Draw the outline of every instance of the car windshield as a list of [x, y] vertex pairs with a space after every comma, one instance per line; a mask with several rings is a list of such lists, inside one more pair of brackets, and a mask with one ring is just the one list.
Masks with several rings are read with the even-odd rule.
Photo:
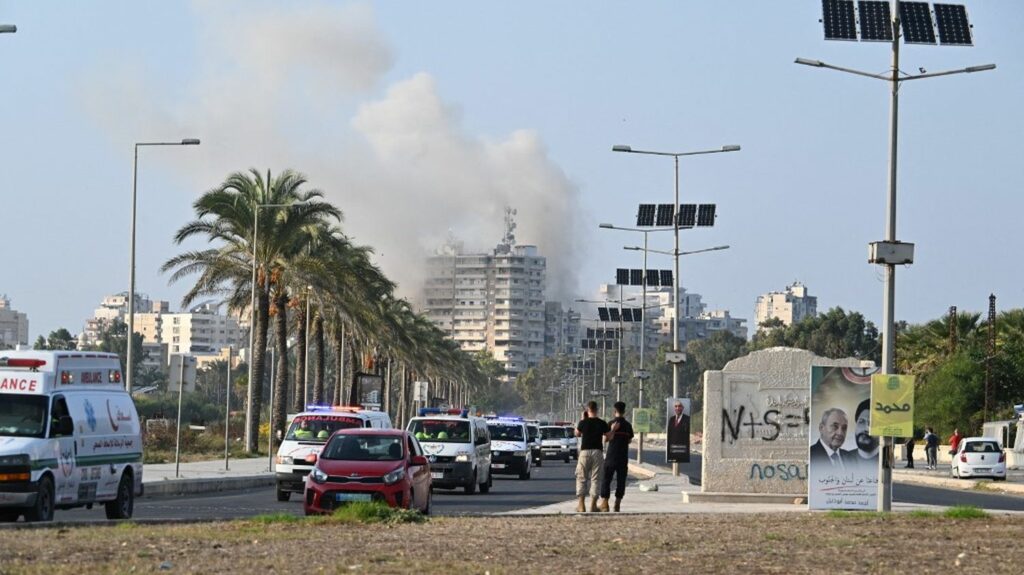
[[0, 436], [34, 437], [39, 438], [44, 437], [46, 430], [47, 398], [43, 396], [35, 396], [8, 394], [0, 394]]
[[363, 420], [357, 417], [333, 415], [306, 415], [295, 417], [285, 437], [286, 440], [324, 443], [336, 430], [363, 427]]
[[574, 433], [574, 429], [570, 427], [565, 427], [564, 429], [563, 427], [564, 433], [564, 437], [569, 438], [571, 438], [570, 439], [575, 437]]
[[320, 458], [327, 460], [366, 461], [395, 461], [403, 459], [403, 438], [399, 436], [350, 435], [339, 434], [334, 436], [323, 449]]
[[539, 434], [539, 430], [538, 427], [534, 426], [528, 426], [528, 434], [530, 439], [533, 440], [537, 438]]
[[997, 453], [1001, 451], [997, 442], [993, 441], [978, 441], [976, 442], [968, 442], [965, 446], [964, 451], [970, 453]]
[[467, 443], [471, 442], [469, 420], [441, 420], [424, 419], [411, 421], [408, 429], [420, 442], [434, 442]]
[[488, 426], [492, 440], [507, 441], [524, 441], [523, 430], [521, 425], [488, 424]]
[[565, 434], [563, 428], [553, 427], [544, 427], [540, 429], [543, 439], [561, 439], [565, 437]]

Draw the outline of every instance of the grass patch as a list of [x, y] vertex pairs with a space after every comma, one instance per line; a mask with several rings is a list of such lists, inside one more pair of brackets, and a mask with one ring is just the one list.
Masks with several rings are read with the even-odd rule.
[[988, 518], [989, 514], [985, 511], [975, 506], [962, 505], [949, 508], [943, 514], [945, 518], [960, 519], [977, 519]]
[[763, 537], [768, 541], [779, 541], [783, 539], [783, 537], [781, 534], [773, 533], [768, 533]]
[[340, 507], [331, 515], [311, 518], [311, 521], [319, 523], [381, 523], [388, 524], [421, 523], [426, 521], [426, 517], [414, 510], [393, 508], [383, 503], [373, 502], [353, 502]]
[[913, 510], [906, 514], [908, 517], [920, 519], [929, 518], [934, 518], [939, 517], [939, 514], [933, 511], [923, 510]]
[[849, 519], [853, 518], [862, 519], [889, 519], [893, 518], [893, 514], [889, 512], [867, 511], [832, 510], [831, 510], [826, 513], [827, 517], [834, 519]]
[[297, 523], [303, 521], [303, 517], [281, 512], [283, 513], [278, 513], [259, 515], [252, 517], [247, 521], [265, 525], [283, 523]]
[[971, 490], [988, 492], [993, 491], [990, 486], [990, 482], [985, 482], [977, 481]]

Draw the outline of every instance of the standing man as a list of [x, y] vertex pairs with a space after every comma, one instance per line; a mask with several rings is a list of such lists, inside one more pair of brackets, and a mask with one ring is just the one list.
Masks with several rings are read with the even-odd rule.
[[605, 458], [600, 493], [601, 498], [599, 508], [603, 512], [609, 512], [608, 502], [610, 497], [611, 482], [614, 476], [616, 480], [614, 511], [619, 512], [622, 499], [624, 495], [628, 468], [628, 447], [634, 436], [632, 425], [624, 416], [626, 407], [625, 402], [619, 401], [614, 404], [614, 417], [610, 425], [611, 433]]
[[589, 401], [581, 420], [576, 427], [575, 434], [579, 441], [579, 452], [576, 473], [576, 494], [578, 499], [577, 512], [586, 512], [586, 499], [588, 491], [591, 497], [591, 512], [599, 511], [598, 507], [599, 485], [603, 463], [602, 439], [611, 439], [611, 431], [609, 425], [603, 420], [598, 417], [597, 411], [598, 407], [596, 401]]
[[962, 435], [959, 432], [958, 428], [955, 428], [953, 434], [949, 439], [950, 451], [950, 455], [953, 456], [957, 453], [959, 445], [962, 439]]
[[667, 461], [688, 463], [690, 459], [690, 417], [685, 411], [683, 403], [679, 400], [674, 400], [673, 413], [668, 419], [666, 428], [667, 448]]
[[924, 436], [926, 459], [926, 468], [934, 471], [937, 467], [937, 450], [939, 442], [939, 438], [937, 434], [935, 434], [932, 427], [926, 427], [926, 432]]

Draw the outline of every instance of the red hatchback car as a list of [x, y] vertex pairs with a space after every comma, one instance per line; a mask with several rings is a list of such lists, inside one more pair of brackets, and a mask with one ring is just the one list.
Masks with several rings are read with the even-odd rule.
[[431, 476], [429, 464], [414, 436], [405, 430], [389, 429], [353, 428], [336, 431], [326, 443], [315, 466], [307, 477], [305, 487], [304, 510], [307, 515], [329, 513], [345, 503], [356, 501], [382, 501], [393, 507], [416, 509], [427, 515], [431, 509]]

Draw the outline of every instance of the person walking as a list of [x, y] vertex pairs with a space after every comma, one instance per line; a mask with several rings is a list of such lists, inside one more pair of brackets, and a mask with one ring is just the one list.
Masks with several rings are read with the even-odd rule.
[[625, 417], [626, 403], [619, 401], [614, 404], [614, 417], [610, 423], [611, 437], [608, 441], [607, 451], [604, 461], [600, 495], [599, 510], [603, 512], [609, 512], [609, 500], [611, 492], [611, 483], [614, 477], [616, 481], [614, 511], [620, 512], [621, 501], [624, 495], [628, 468], [628, 447], [634, 436], [632, 425]]
[[597, 512], [601, 473], [603, 465], [602, 439], [611, 439], [611, 431], [609, 425], [598, 416], [598, 407], [596, 401], [590, 401], [587, 405], [587, 410], [583, 413], [583, 417], [576, 427], [575, 434], [580, 443], [576, 471], [576, 494], [578, 499], [577, 512], [585, 512], [588, 492], [591, 498], [591, 512]]
[[939, 438], [937, 434], [935, 434], [932, 427], [926, 427], [926, 432], [924, 436], [926, 460], [926, 468], [933, 470], [937, 469], [937, 450], [939, 442]]
[[958, 450], [959, 445], [962, 439], [962, 436], [959, 432], [958, 428], [955, 428], [953, 433], [949, 440], [950, 449], [949, 454], [954, 457]]
[[907, 462], [905, 467], [908, 469], [914, 469], [913, 451], [914, 453], [915, 441], [912, 435], [905, 441], [905, 457]]

